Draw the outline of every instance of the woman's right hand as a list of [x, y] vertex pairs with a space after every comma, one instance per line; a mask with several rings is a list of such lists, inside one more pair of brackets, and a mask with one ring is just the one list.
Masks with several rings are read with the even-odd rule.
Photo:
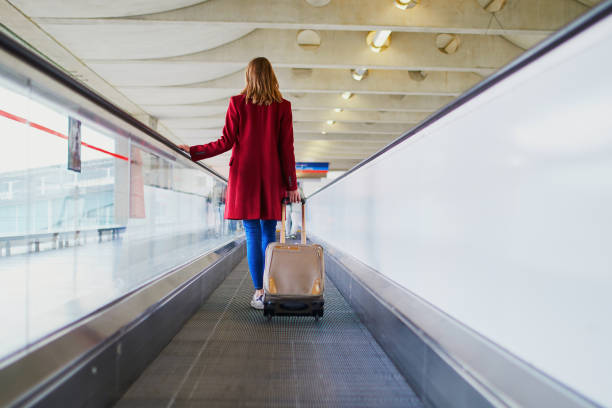
[[286, 192], [288, 193], [288, 195], [289, 201], [293, 203], [297, 203], [301, 201], [301, 199], [300, 194], [298, 189], [295, 190]]
[[190, 146], [189, 145], [181, 144], [182, 145], [178, 145], [178, 148], [188, 153], [189, 153], [190, 149]]

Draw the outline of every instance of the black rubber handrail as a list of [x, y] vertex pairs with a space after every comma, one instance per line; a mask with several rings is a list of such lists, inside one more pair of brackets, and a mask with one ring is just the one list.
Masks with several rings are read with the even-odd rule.
[[308, 198], [312, 197], [346, 177], [361, 167], [390, 150], [461, 106], [517, 71], [523, 68], [593, 25], [612, 14], [612, 0], [604, 0], [604, 2], [596, 6], [531, 49], [527, 51], [510, 63], [463, 94], [428, 117], [420, 123], [403, 134], [398, 138], [371, 156], [365, 159], [337, 178], [313, 192]]
[[[48, 76], [92, 102], [96, 105], [122, 120], [133, 127], [141, 131], [174, 151], [186, 157], [186, 153], [179, 149], [175, 144], [159, 133], [141, 122], [85, 85], [75, 79], [50, 62], [13, 39], [6, 34], [0, 31], [0, 47], [7, 52], [16, 57], [30, 66]], [[215, 171], [199, 162], [194, 162], [200, 167], [227, 183], [227, 179]]]

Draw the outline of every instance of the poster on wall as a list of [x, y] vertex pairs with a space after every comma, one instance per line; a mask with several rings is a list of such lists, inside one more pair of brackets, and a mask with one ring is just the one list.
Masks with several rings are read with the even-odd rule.
[[76, 172], [81, 172], [81, 122], [69, 116], [68, 143], [68, 170], [72, 170]]

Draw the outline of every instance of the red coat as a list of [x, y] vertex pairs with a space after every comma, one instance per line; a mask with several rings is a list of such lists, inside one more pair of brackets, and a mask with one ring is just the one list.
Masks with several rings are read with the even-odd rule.
[[211, 157], [232, 149], [225, 212], [225, 219], [281, 219], [281, 199], [286, 196], [287, 190], [296, 190], [297, 186], [293, 142], [292, 111], [290, 102], [285, 100], [266, 106], [261, 106], [246, 102], [244, 94], [231, 97], [228, 109], [222, 137], [216, 141], [203, 145], [190, 146], [191, 159], [195, 161]]

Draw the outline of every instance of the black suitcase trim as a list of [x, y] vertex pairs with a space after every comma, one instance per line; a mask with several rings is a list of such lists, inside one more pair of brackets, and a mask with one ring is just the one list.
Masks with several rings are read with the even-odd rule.
[[314, 316], [316, 320], [323, 316], [324, 310], [324, 300], [323, 296], [310, 296], [306, 297], [302, 296], [272, 296], [268, 295], [265, 299], [263, 313], [269, 320], [274, 316]]

